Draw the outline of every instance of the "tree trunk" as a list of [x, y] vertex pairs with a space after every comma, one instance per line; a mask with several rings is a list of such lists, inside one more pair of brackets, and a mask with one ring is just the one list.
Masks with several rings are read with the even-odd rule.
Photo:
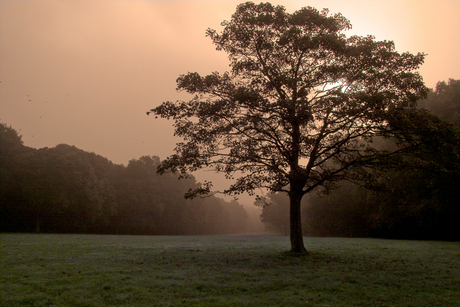
[[289, 194], [290, 202], [290, 231], [291, 253], [306, 253], [307, 251], [304, 245], [303, 237], [302, 233], [301, 216], [301, 204], [302, 194], [293, 192]]
[[[291, 252], [294, 253], [306, 253], [307, 251], [304, 245], [302, 232], [301, 217], [301, 200], [303, 196], [303, 191], [307, 178], [303, 173], [299, 164], [299, 158], [301, 149], [300, 146], [300, 127], [297, 120], [292, 120], [292, 134], [291, 155], [292, 159], [290, 165], [290, 190], [289, 194], [290, 202], [290, 230]], [[293, 113], [295, 113], [295, 107], [293, 107]]]

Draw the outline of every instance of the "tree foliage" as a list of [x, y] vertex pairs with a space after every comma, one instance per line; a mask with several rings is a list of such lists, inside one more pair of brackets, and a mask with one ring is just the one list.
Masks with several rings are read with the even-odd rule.
[[[339, 179], [358, 176], [357, 169], [385, 154], [370, 146], [372, 139], [380, 135], [391, 136], [393, 131], [390, 125], [390, 119], [403, 110], [415, 108], [416, 100], [425, 95], [426, 89], [420, 75], [414, 71], [423, 63], [424, 54], [397, 53], [392, 41], [375, 41], [374, 37], [345, 36], [344, 31], [351, 28], [350, 22], [340, 14], [330, 15], [327, 9], [319, 11], [311, 7], [305, 7], [291, 14], [282, 6], [274, 6], [269, 3], [256, 4], [247, 2], [238, 6], [230, 21], [223, 21], [223, 31], [208, 29], [207, 34], [219, 50], [223, 50], [228, 54], [231, 70], [222, 74], [215, 72], [204, 77], [195, 72], [180, 76], [177, 80], [177, 88], [195, 96], [189, 101], [166, 102], [150, 111], [157, 115], [174, 120], [175, 134], [185, 140], [176, 146], [176, 153], [161, 163], [159, 170], [162, 174], [169, 170], [184, 173], [192, 172], [202, 168], [211, 168], [235, 180], [224, 193], [236, 195], [245, 192], [253, 193], [261, 187], [274, 192], [286, 192], [290, 198], [291, 250], [296, 253], [305, 251], [302, 239], [300, 212], [301, 198], [318, 187], [328, 189]], [[199, 188], [190, 191], [189, 196], [211, 193], [212, 183], [208, 182]]]
[[[439, 82], [435, 90], [431, 90], [426, 99], [420, 101], [418, 109], [397, 117], [393, 126], [401, 131], [400, 143], [406, 142], [405, 146], [416, 145], [392, 161], [392, 168], [387, 163], [373, 166], [368, 182], [363, 186], [353, 185], [347, 181], [338, 183], [338, 188], [328, 195], [311, 195], [303, 203], [303, 211], [302, 220], [306, 222], [304, 228], [306, 234], [314, 236], [337, 236], [380, 237], [406, 239], [459, 240], [458, 221], [460, 210], [458, 205], [460, 178], [460, 134], [459, 127], [453, 123], [459, 122], [460, 116], [454, 112], [460, 105], [459, 81], [451, 79], [448, 83]], [[271, 204], [263, 208], [262, 220], [272, 231], [283, 233], [288, 221], [284, 218], [280, 224], [280, 217], [288, 215], [289, 200], [285, 197], [268, 195]], [[379, 148], [394, 147], [394, 144], [382, 139], [373, 144]]]

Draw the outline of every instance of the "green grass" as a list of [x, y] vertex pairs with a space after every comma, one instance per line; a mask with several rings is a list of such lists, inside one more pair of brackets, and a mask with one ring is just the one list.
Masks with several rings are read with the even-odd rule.
[[309, 254], [296, 257], [284, 252], [289, 249], [289, 237], [263, 235], [219, 236], [123, 236], [3, 234], [0, 238], [1, 306], [399, 306], [460, 306], [460, 242], [404, 241], [370, 239], [304, 238]]

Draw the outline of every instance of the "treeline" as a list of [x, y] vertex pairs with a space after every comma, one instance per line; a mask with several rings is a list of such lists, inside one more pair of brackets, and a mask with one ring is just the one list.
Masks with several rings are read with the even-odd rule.
[[[447, 82], [439, 82], [434, 90], [429, 93], [427, 98], [419, 102], [419, 108], [427, 110], [427, 118], [436, 125], [423, 131], [416, 131], [416, 137], [424, 138], [425, 144], [423, 148], [401, 157], [391, 165], [378, 165], [367, 180], [359, 185], [348, 182], [339, 182], [337, 188], [326, 195], [310, 194], [303, 198], [302, 219], [304, 235], [315, 236], [380, 237], [385, 238], [447, 240], [460, 240], [459, 222], [460, 218], [460, 80], [451, 80]], [[289, 234], [289, 199], [283, 194], [268, 195], [270, 205], [264, 207], [261, 218], [268, 230], [283, 234]], [[408, 133], [425, 126], [404, 118]], [[389, 142], [381, 141], [380, 146], [388, 146]]]
[[[189, 189], [199, 187], [194, 178], [178, 180], [177, 174], [156, 175], [156, 169], [160, 161], [158, 157], [146, 156], [129, 161], [127, 166], [115, 164], [101, 156], [64, 144], [51, 148], [34, 149], [24, 146], [20, 136], [14, 129], [4, 124], [0, 124], [0, 232], [43, 232], [175, 235], [240, 233], [250, 230], [247, 211], [238, 203], [226, 201], [216, 197], [184, 199], [184, 195]], [[359, 185], [348, 182], [339, 182], [337, 188], [327, 195], [310, 194], [304, 197], [302, 214], [304, 234], [311, 236], [375, 237], [413, 239], [460, 240], [459, 222], [460, 214], [460, 81], [451, 79], [447, 82], [440, 82], [418, 106], [438, 118], [435, 127], [424, 131], [417, 131], [417, 136], [426, 140], [424, 149], [401, 157], [392, 165], [377, 165], [366, 182]], [[283, 234], [289, 234], [289, 199], [283, 194], [270, 194], [268, 197], [272, 205], [264, 206], [260, 217], [267, 230]], [[404, 118], [408, 133], [423, 126]], [[395, 146], [382, 140], [375, 146]]]
[[160, 161], [158, 157], [146, 156], [129, 161], [127, 166], [115, 164], [103, 157], [65, 144], [60, 144], [53, 148], [34, 149], [24, 146], [20, 136], [14, 129], [4, 124], [0, 124], [0, 232], [88, 233], [170, 235], [209, 234], [225, 234], [246, 232], [248, 225], [248, 214], [238, 202], [228, 202], [217, 197], [199, 198], [188, 200], [184, 199], [184, 194], [191, 188], [196, 188], [199, 184], [193, 179], [179, 179], [173, 174], [157, 175], [156, 170]]

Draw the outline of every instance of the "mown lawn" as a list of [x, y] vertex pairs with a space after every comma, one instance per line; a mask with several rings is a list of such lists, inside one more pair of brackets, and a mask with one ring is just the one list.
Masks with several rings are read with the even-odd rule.
[[460, 242], [405, 241], [366, 239], [318, 238], [305, 238], [306, 245], [310, 252], [307, 256], [295, 257], [285, 252], [289, 249], [289, 237], [262, 235], [209, 236], [132, 236], [1, 234], [0, 239], [1, 252], [0, 261], [1, 283], [0, 296], [1, 306], [399, 306], [460, 306]]

